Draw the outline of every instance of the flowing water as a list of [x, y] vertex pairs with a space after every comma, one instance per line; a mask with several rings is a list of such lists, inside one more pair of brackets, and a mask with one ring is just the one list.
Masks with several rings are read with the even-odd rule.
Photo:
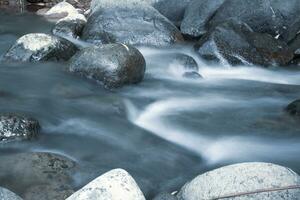
[[[41, 122], [42, 132], [36, 140], [18, 143], [8, 143], [0, 146], [0, 154], [11, 152], [41, 151], [58, 153], [76, 160], [79, 166], [78, 172], [74, 176], [75, 186], [79, 188], [90, 180], [113, 168], [121, 167], [129, 171], [135, 178], [145, 194], [150, 197], [161, 191], [171, 191], [179, 189], [184, 183], [196, 175], [220, 166], [247, 161], [260, 161], [277, 163], [291, 168], [300, 174], [300, 121], [289, 117], [284, 111], [285, 105], [300, 97], [300, 69], [273, 68], [265, 69], [253, 66], [243, 67], [231, 67], [224, 64], [216, 66], [207, 66], [193, 54], [190, 45], [164, 49], [140, 48], [147, 61], [147, 69], [144, 81], [140, 84], [109, 91], [91, 81], [69, 74], [66, 70], [67, 63], [46, 63], [0, 64], [0, 112], [23, 112], [35, 117]], [[12, 16], [0, 13], [0, 54], [1, 56], [18, 37], [31, 32], [50, 32], [52, 24], [29, 14]], [[183, 66], [165, 61], [164, 56], [171, 52], [181, 52], [194, 56], [200, 67], [199, 72], [205, 78], [200, 80], [190, 80], [182, 78]], [[6, 182], [0, 181], [0, 185], [5, 186], [21, 193], [24, 186], [13, 180]]]

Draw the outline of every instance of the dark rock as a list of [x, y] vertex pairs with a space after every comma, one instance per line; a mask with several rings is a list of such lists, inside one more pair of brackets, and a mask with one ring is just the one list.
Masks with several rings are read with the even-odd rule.
[[178, 200], [176, 196], [174, 196], [168, 193], [162, 193], [158, 195], [152, 200]]
[[75, 54], [77, 49], [75, 45], [68, 41], [64, 39], [58, 37], [45, 34], [41, 33], [33, 33], [22, 36], [16, 42], [8, 51], [4, 56], [4, 60], [9, 62], [13, 61], [22, 62], [30, 61], [31, 62], [43, 61], [52, 60], [67, 60]]
[[300, 99], [298, 100], [297, 100], [291, 103], [287, 106], [286, 110], [290, 115], [300, 117]]
[[233, 20], [224, 23], [218, 26], [209, 32], [204, 36], [200, 40], [195, 46], [196, 50], [202, 58], [209, 60], [220, 60], [224, 59], [228, 61], [228, 63], [232, 65], [245, 64], [254, 64], [263, 66], [278, 65], [285, 65], [289, 63], [293, 58], [293, 53], [288, 47], [286, 43], [279, 40], [274, 39], [271, 35], [258, 33], [253, 32], [251, 28], [245, 23], [239, 22]]
[[89, 17], [86, 25], [83, 31], [82, 38], [87, 41], [96, 44], [119, 43], [134, 45], [164, 46], [183, 41], [184, 40], [179, 30], [166, 18], [150, 5], [143, 3], [135, 3], [107, 1], [97, 7], [96, 11]]
[[58, 21], [52, 30], [52, 33], [55, 35], [65, 37], [65, 36], [74, 38], [78, 38], [81, 34], [84, 27], [86, 23], [86, 20], [84, 16], [80, 14], [77, 14], [79, 15], [64, 18]]
[[4, 188], [0, 187], [0, 199], [3, 200], [22, 200], [22, 198], [10, 191]]
[[294, 52], [295, 57], [299, 58], [300, 56], [300, 34], [298, 34], [289, 44], [290, 49]]
[[192, 36], [193, 37], [197, 37], [201, 36], [207, 32], [208, 27], [206, 26], [209, 21], [213, 16], [218, 9], [224, 2], [226, 0], [193, 0], [188, 6], [185, 11], [184, 18], [181, 24], [181, 32], [186, 35]]
[[190, 72], [185, 72], [183, 75], [184, 78], [193, 79], [199, 79], [203, 78], [198, 72], [192, 71]]
[[209, 23], [209, 27], [214, 27], [219, 24], [229, 20], [229, 19], [233, 19], [241, 21], [249, 25], [255, 32], [266, 33], [270, 34], [274, 37], [280, 35], [282, 39], [287, 42], [294, 38], [300, 28], [300, 7], [299, 0], [290, 0], [286, 2], [279, 0], [243, 0], [243, 4], [238, 0], [226, 0], [223, 4], [218, 10], [210, 21]]
[[176, 63], [181, 65], [184, 66], [185, 69], [189, 71], [197, 71], [199, 70], [197, 62], [190, 56], [183, 54], [182, 54], [176, 53], [178, 54], [173, 54], [174, 58], [174, 62], [176, 62]]
[[75, 162], [65, 157], [56, 154], [48, 153], [19, 153], [15, 154], [0, 155], [1, 162], [0, 163], [0, 181], [7, 187], [12, 189], [20, 194], [24, 199], [33, 200], [43, 199], [44, 200], [63, 199], [65, 198], [53, 198], [56, 197], [63, 197], [74, 192], [72, 187], [73, 181], [71, 174], [74, 173], [75, 167]]
[[146, 66], [144, 58], [140, 52], [134, 47], [121, 44], [110, 44], [106, 45], [102, 45], [101, 47], [92, 47], [84, 49], [77, 53], [71, 60], [69, 70], [74, 73], [79, 74], [103, 83], [105, 87], [110, 88], [114, 88], [123, 86], [127, 84], [133, 84], [141, 82], [143, 79], [145, 71], [145, 66]]
[[40, 127], [38, 121], [32, 118], [21, 115], [15, 114], [1, 114], [0, 117], [0, 142], [14, 141], [21, 140], [26, 140], [31, 139], [36, 136], [39, 132]]

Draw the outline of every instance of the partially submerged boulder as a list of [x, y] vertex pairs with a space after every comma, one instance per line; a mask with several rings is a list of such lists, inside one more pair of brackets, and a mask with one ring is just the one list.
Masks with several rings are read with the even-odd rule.
[[55, 5], [51, 8], [45, 13], [44, 14], [45, 17], [49, 19], [61, 19], [68, 16], [73, 16], [79, 14], [76, 8], [74, 6], [69, 3], [65, 1], [63, 1]]
[[297, 100], [291, 103], [286, 107], [286, 111], [291, 115], [293, 116], [300, 117], [300, 99], [298, 100]]
[[300, 198], [300, 189], [286, 189], [290, 187], [300, 186], [300, 177], [294, 172], [291, 169], [273, 164], [267, 163], [243, 163], [241, 164], [231, 165], [214, 170], [198, 176], [183, 187], [177, 197], [181, 200], [189, 200], [222, 199], [226, 196], [229, 196], [228, 199], [235, 200], [241, 199], [248, 200], [254, 199], [265, 200], [273, 199], [280, 200], [295, 200]]
[[203, 36], [195, 46], [197, 53], [203, 58], [209, 60], [217, 60], [219, 61], [223, 59], [232, 65], [247, 64], [252, 64], [264, 66], [281, 65], [286, 65], [293, 59], [294, 55], [285, 42], [274, 39], [271, 35], [267, 34], [256, 33], [246, 24], [242, 22], [231, 20], [218, 26]]
[[119, 44], [110, 44], [106, 45], [103, 45], [99, 47], [91, 47], [83, 49], [79, 52], [72, 58], [70, 63], [69, 70], [73, 73], [78, 74], [97, 81], [101, 82], [107, 88], [114, 88], [123, 86], [127, 84], [134, 84], [138, 83], [142, 81], [144, 76], [146, 64], [144, 58], [140, 52], [135, 48], [131, 46], [127, 45]]
[[122, 1], [118, 1], [102, 0], [93, 13], [88, 19], [87, 23], [83, 31], [82, 39], [95, 44], [120, 43], [135, 45], [158, 46], [164, 46], [183, 41], [183, 38], [180, 32], [168, 19], [163, 16], [155, 9], [151, 6], [145, 3], [141, 3], [131, 2], [130, 0]]
[[39, 132], [40, 126], [38, 121], [30, 117], [24, 116], [26, 115], [14, 114], [0, 114], [0, 143], [2, 142], [15, 141], [26, 140], [31, 139], [37, 136]]
[[14, 193], [5, 188], [0, 187], [0, 199], [3, 200], [21, 200], [23, 199]]
[[127, 200], [146, 200], [143, 194], [135, 181], [128, 172], [122, 169], [114, 169], [102, 175], [91, 182], [65, 200], [85, 200], [89, 199], [106, 200], [118, 200], [122, 199]]
[[10, 48], [4, 56], [4, 60], [10, 62], [14, 61], [21, 62], [35, 62], [39, 61], [58, 60], [67, 60], [75, 54], [78, 48], [73, 44], [65, 39], [50, 35], [41, 33], [32, 33], [23, 36], [17, 40], [15, 44]]

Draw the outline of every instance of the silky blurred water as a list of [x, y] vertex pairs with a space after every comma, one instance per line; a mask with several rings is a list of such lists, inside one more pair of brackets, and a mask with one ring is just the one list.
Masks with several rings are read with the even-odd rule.
[[[0, 64], [0, 112], [23, 112], [35, 117], [41, 122], [42, 132], [38, 138], [29, 142], [9, 143], [0, 146], [0, 155], [15, 152], [42, 151], [59, 153], [77, 161], [79, 168], [74, 177], [75, 186], [79, 188], [90, 180], [113, 168], [121, 167], [129, 171], [135, 178], [145, 194], [150, 197], [161, 191], [176, 191], [187, 181], [196, 175], [220, 166], [246, 161], [257, 161], [272, 162], [287, 166], [300, 173], [300, 125], [299, 120], [289, 116], [283, 111], [287, 104], [300, 97], [300, 69], [276, 68], [263, 69], [254, 66], [242, 67], [232, 67], [225, 65], [209, 66], [194, 56], [191, 46], [175, 46], [170, 49], [160, 49], [140, 48], [147, 61], [146, 77], [142, 83], [110, 91], [91, 81], [69, 74], [66, 70], [67, 63], [46, 63]], [[10, 16], [2, 13], [0, 17], [0, 54], [1, 56], [18, 37], [31, 32], [50, 32], [51, 24], [31, 15]], [[184, 67], [172, 62], [166, 62], [164, 56], [173, 52], [181, 52], [195, 57], [200, 67], [199, 72], [205, 79], [191, 80], [182, 78]], [[21, 192], [24, 186], [19, 184], [17, 180], [4, 181], [0, 179], [0, 185]]]

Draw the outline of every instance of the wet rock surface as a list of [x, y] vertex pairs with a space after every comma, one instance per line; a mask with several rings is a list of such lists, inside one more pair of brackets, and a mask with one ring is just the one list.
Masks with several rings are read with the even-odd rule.
[[162, 193], [158, 195], [153, 199], [151, 200], [178, 200], [177, 197], [172, 195], [168, 193]]
[[286, 108], [286, 110], [290, 115], [300, 117], [300, 99], [298, 100], [297, 100], [289, 104]]
[[0, 114], [0, 143], [7, 142], [24, 140], [28, 140], [33, 138], [37, 136], [39, 132], [40, 128], [39, 122], [33, 118], [25, 116], [26, 115], [16, 114]]
[[78, 74], [92, 79], [101, 82], [107, 88], [112, 88], [121, 87], [128, 84], [134, 84], [138, 83], [142, 81], [144, 76], [146, 64], [144, 58], [140, 52], [135, 48], [131, 46], [127, 45], [119, 44], [110, 44], [99, 47], [92, 47], [86, 48], [77, 53], [71, 60], [70, 64], [69, 69], [72, 73]]
[[15, 44], [10, 48], [4, 56], [4, 61], [9, 62], [32, 62], [53, 60], [57, 61], [58, 60], [67, 60], [74, 55], [77, 50], [76, 46], [70, 42], [64, 39], [60, 38], [54, 36], [41, 33], [32, 33], [23, 36], [17, 40]]
[[21, 200], [23, 199], [14, 193], [5, 188], [0, 187], [0, 199], [3, 200]]

